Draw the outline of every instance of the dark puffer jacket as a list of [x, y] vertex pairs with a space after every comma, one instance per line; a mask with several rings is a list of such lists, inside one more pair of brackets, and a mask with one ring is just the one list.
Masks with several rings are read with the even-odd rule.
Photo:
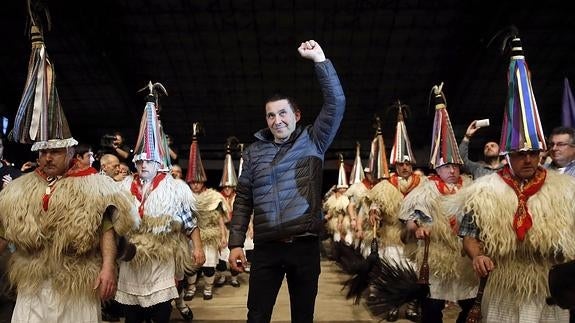
[[324, 103], [322, 109], [313, 124], [305, 127], [298, 126], [287, 141], [282, 144], [275, 143], [271, 131], [266, 128], [254, 134], [258, 140], [244, 151], [244, 162], [241, 175], [238, 182], [229, 239], [229, 248], [243, 246], [246, 231], [253, 209], [254, 217], [254, 243], [269, 241], [280, 240], [308, 233], [317, 234], [323, 223], [323, 217], [321, 213], [321, 191], [324, 154], [336, 135], [345, 110], [345, 97], [335, 70], [330, 60], [315, 64], [315, 70], [322, 90]]

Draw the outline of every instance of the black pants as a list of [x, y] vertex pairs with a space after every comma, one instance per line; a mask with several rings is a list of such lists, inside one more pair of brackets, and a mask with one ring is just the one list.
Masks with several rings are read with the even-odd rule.
[[313, 323], [315, 300], [318, 289], [318, 280], [320, 272], [320, 262], [319, 241], [317, 237], [304, 237], [288, 243], [280, 242], [270, 242], [258, 244], [254, 249], [253, 260], [251, 266], [248, 299], [248, 323], [270, 322], [273, 309], [279, 291], [285, 275], [287, 281], [290, 297], [291, 323]]
[[[445, 307], [445, 300], [426, 298], [422, 303], [422, 323], [443, 323], [443, 316], [442, 312]], [[463, 323], [466, 321], [467, 315], [474, 303], [475, 298], [457, 301], [459, 306], [460, 306], [461, 310], [455, 323]]]
[[163, 323], [169, 323], [170, 319], [171, 309], [171, 300], [166, 302], [161, 303], [148, 307], [143, 307], [136, 305], [124, 305], [125, 315], [125, 323], [140, 323], [144, 322]]

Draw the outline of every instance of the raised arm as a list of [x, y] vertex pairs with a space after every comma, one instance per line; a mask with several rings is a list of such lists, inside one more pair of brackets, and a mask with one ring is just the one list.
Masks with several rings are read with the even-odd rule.
[[320, 153], [324, 153], [332, 142], [339, 128], [345, 109], [345, 96], [335, 69], [329, 59], [326, 59], [324, 52], [318, 43], [312, 40], [310, 40], [301, 44], [298, 51], [302, 57], [309, 59], [315, 62], [315, 70], [323, 95], [323, 105], [321, 110], [313, 125], [312, 137]]

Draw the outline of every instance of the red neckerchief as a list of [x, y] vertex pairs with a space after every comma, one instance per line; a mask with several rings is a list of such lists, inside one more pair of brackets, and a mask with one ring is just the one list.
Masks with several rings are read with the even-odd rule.
[[404, 197], [411, 192], [414, 188], [418, 186], [420, 182], [420, 177], [416, 175], [410, 175], [409, 182], [410, 180], [409, 185], [405, 190], [405, 191], [400, 187], [399, 182], [399, 178], [400, 178], [397, 174], [393, 174], [390, 178], [389, 180], [391, 184], [399, 190], [404, 196]]
[[[451, 195], [456, 193], [458, 189], [462, 188], [463, 180], [460, 175], [456, 184], [455, 182], [455, 187], [451, 188], [442, 180], [440, 176], [436, 174], [431, 174], [428, 178], [435, 183], [435, 184], [441, 195]], [[453, 215], [449, 217], [449, 223], [452, 230], [454, 234], [458, 235], [459, 228], [456, 217]]]
[[63, 176], [59, 177], [49, 177], [41, 168], [37, 168], [35, 171], [38, 175], [47, 181], [48, 185], [45, 193], [42, 198], [42, 204], [44, 211], [48, 211], [49, 202], [51, 195], [54, 191], [56, 187], [55, 185], [58, 180], [65, 177], [79, 177], [86, 176], [99, 173], [95, 168], [91, 167], [80, 169], [77, 162], [71, 162], [71, 166]]
[[362, 181], [362, 182], [367, 189], [370, 190], [374, 186], [373, 183], [366, 178], [365, 177]]
[[439, 175], [435, 174], [433, 174], [428, 177], [430, 181], [434, 181], [437, 188], [442, 195], [451, 195], [456, 193], [458, 189], [460, 189], [462, 186], [463, 181], [461, 176], [460, 175], [456, 184], [455, 182], [455, 187], [451, 188], [441, 179]]
[[142, 195], [142, 184], [138, 175], [134, 173], [130, 191], [137, 199], [140, 203], [138, 209], [140, 217], [142, 218], [144, 214], [144, 208], [145, 202], [150, 193], [157, 187], [162, 180], [166, 177], [166, 173], [158, 173], [153, 179], [151, 183], [151, 187], [147, 191], [145, 195]]
[[497, 173], [505, 183], [509, 185], [514, 191], [518, 198], [518, 206], [514, 216], [513, 227], [519, 240], [523, 241], [527, 232], [532, 226], [532, 219], [527, 206], [527, 201], [529, 198], [540, 190], [545, 181], [547, 171], [540, 167], [538, 167], [533, 178], [526, 183], [522, 187], [520, 182], [512, 175], [509, 165], [497, 172]]

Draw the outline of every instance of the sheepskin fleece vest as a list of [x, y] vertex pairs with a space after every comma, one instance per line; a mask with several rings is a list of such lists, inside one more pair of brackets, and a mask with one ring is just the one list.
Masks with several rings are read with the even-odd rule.
[[[379, 211], [379, 215], [381, 220], [377, 229], [377, 237], [381, 246], [392, 246], [401, 245], [400, 236], [401, 227], [398, 218], [399, 211], [403, 198], [403, 194], [387, 180], [382, 180], [373, 187], [367, 194], [367, 199], [369, 200], [370, 208], [376, 207]], [[373, 228], [367, 219], [364, 221], [364, 229], [366, 234], [366, 238], [370, 243], [373, 238]]]
[[349, 216], [347, 210], [349, 203], [349, 199], [345, 194], [336, 197], [337, 193], [333, 193], [335, 194], [330, 195], [328, 199], [324, 202], [323, 208], [325, 213], [325, 217], [328, 222], [327, 228], [330, 233], [333, 233], [337, 231], [337, 226], [339, 221], [344, 221], [344, 217], [348, 218], [346, 222], [349, 222]]
[[229, 211], [222, 195], [213, 189], [207, 189], [198, 194], [194, 194], [197, 201], [198, 223], [201, 238], [203, 246], [212, 246], [216, 248], [218, 247], [222, 237], [221, 234], [219, 222], [220, 218], [227, 218], [227, 214]]
[[[195, 210], [195, 200], [189, 187], [182, 181], [176, 180], [168, 175], [163, 178], [154, 190], [150, 192], [145, 200], [139, 228], [128, 233], [129, 241], [137, 245], [137, 252], [130, 264], [137, 267], [148, 265], [153, 261], [165, 261], [174, 258], [176, 266], [176, 272], [180, 273], [192, 270], [194, 265], [189, 245], [189, 239], [183, 233], [181, 213], [185, 210]], [[134, 177], [128, 177], [121, 183], [126, 190], [130, 190]], [[133, 195], [133, 204], [139, 207], [141, 202]]]
[[[430, 270], [430, 279], [432, 275], [440, 281], [455, 281], [465, 289], [477, 285], [478, 281], [473, 270], [471, 260], [463, 254], [461, 238], [457, 236], [452, 225], [455, 218], [454, 205], [457, 196], [461, 191], [451, 195], [442, 195], [438, 189], [435, 181], [429, 180], [423, 183], [406, 196], [400, 211], [400, 219], [407, 219], [416, 209], [433, 218], [432, 224], [423, 223], [420, 225], [431, 225], [431, 230], [428, 262]], [[422, 241], [421, 246], [413, 250], [413, 244], [407, 244], [406, 251], [407, 256], [416, 261], [419, 267], [422, 263], [424, 250]], [[463, 180], [462, 187], [469, 185], [471, 181], [469, 178], [462, 176]]]
[[491, 293], [501, 294], [520, 303], [532, 298], [545, 299], [548, 295], [548, 272], [552, 265], [575, 258], [575, 204], [573, 200], [575, 193], [575, 178], [552, 171], [547, 171], [547, 176], [541, 189], [527, 200], [527, 207], [533, 222], [523, 241], [518, 240], [513, 227], [513, 220], [518, 204], [517, 196], [511, 187], [504, 182], [498, 174], [493, 174], [479, 178], [473, 185], [461, 191], [459, 197], [462, 208], [457, 214], [473, 214], [473, 218], [479, 229], [484, 252], [495, 262], [495, 268], [490, 274], [485, 293], [486, 298]]
[[110, 207], [114, 229], [120, 235], [126, 234], [132, 227], [137, 225], [137, 214], [128, 194], [109, 178], [98, 174], [75, 177], [62, 177], [53, 186], [46, 212], [43, 208], [43, 197], [46, 192], [47, 184], [46, 180], [34, 171], [16, 179], [0, 193], [0, 217], [2, 226], [5, 230], [5, 238], [15, 244], [16, 250], [10, 260], [9, 278], [19, 291], [30, 293], [38, 290], [44, 281], [51, 280], [53, 288], [62, 298], [97, 298], [93, 285], [100, 270], [102, 260], [99, 245], [102, 230], [101, 226], [104, 212]]

